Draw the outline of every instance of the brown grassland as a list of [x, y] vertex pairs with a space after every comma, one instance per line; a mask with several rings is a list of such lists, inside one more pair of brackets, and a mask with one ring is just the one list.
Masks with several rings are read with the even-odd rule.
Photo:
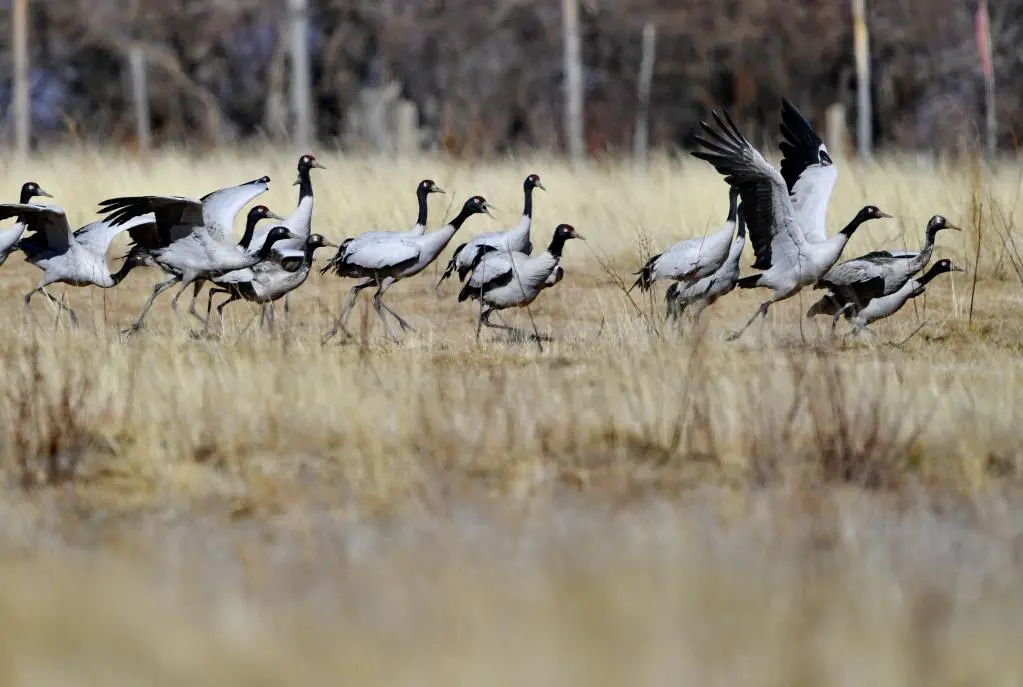
[[[75, 330], [41, 297], [33, 301], [30, 325], [22, 325], [21, 299], [40, 274], [15, 254], [0, 270], [2, 387], [0, 538], [0, 683], [14, 685], [348, 684], [525, 685], [1023, 685], [1023, 343], [1021, 168], [896, 160], [843, 165], [830, 215], [835, 225], [869, 201], [897, 218], [868, 224], [852, 239], [846, 257], [884, 246], [918, 246], [928, 217], [941, 212], [965, 231], [940, 233], [935, 258], [949, 257], [967, 273], [942, 276], [895, 317], [872, 325], [878, 337], [834, 340], [803, 316], [813, 292], [772, 309], [766, 340], [722, 341], [756, 307], [762, 292], [733, 293], [705, 312], [699, 330], [679, 334], [663, 321], [663, 284], [650, 296], [622, 291], [650, 251], [721, 224], [727, 204], [726, 185], [704, 164], [663, 156], [642, 170], [625, 163], [572, 167], [549, 158], [470, 163], [431, 158], [403, 161], [321, 155], [327, 170], [315, 173], [315, 229], [333, 241], [370, 229], [412, 225], [416, 181], [431, 176], [449, 193], [431, 198], [431, 230], [474, 192], [496, 205], [495, 218], [471, 218], [440, 259], [443, 264], [461, 239], [517, 221], [524, 174], [538, 172], [549, 191], [537, 193], [533, 243], [544, 246], [557, 222], [571, 222], [588, 240], [565, 247], [565, 279], [510, 321], [551, 334], [548, 343], [512, 342], [496, 331], [474, 338], [476, 306], [456, 303], [454, 280], [434, 289], [441, 263], [391, 289], [387, 300], [417, 328], [396, 346], [386, 340], [366, 297], [353, 314], [354, 339], [319, 344], [350, 283], [316, 273], [291, 299], [289, 321], [275, 337], [259, 330], [251, 303], [228, 307], [223, 338], [196, 339], [194, 322], [176, 323], [164, 294], [139, 337], [121, 338], [159, 274], [141, 268], [112, 290], [53, 287], [84, 319]], [[76, 226], [92, 220], [100, 198], [139, 192], [195, 195], [269, 173], [274, 181], [262, 201], [283, 215], [294, 205], [294, 159], [286, 152], [251, 151], [199, 156], [165, 153], [147, 165], [91, 150], [61, 150], [0, 173], [10, 200], [27, 177], [51, 191]]]

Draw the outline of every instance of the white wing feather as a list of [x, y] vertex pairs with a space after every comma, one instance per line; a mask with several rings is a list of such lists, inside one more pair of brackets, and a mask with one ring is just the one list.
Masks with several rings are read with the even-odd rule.
[[811, 165], [805, 169], [794, 184], [790, 195], [796, 218], [806, 237], [812, 243], [822, 242], [828, 238], [827, 227], [827, 209], [838, 175], [837, 166], [833, 165]]

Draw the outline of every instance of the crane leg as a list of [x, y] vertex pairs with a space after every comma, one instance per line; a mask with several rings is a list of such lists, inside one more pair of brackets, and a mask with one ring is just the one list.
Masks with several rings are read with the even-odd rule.
[[339, 330], [343, 330], [346, 336], [350, 336], [345, 324], [348, 315], [353, 307], [360, 292], [365, 289], [375, 284], [375, 280], [371, 278], [367, 278], [357, 284], [350, 290], [349, 295], [341, 309], [339, 315], [331, 329], [327, 332], [323, 338], [324, 343], [331, 338], [336, 335]]
[[[181, 319], [179, 311], [177, 307], [177, 302], [178, 300], [192, 282], [192, 280], [186, 280], [182, 285], [182, 286], [172, 299], [171, 304], [172, 309], [179, 322]], [[197, 283], [195, 295], [193, 295], [193, 299], [197, 296], [198, 290], [201, 286], [201, 280]]]
[[197, 300], [202, 287], [206, 280], [202, 279], [197, 279], [194, 283], [194, 289], [189, 308], [189, 313], [205, 325], [207, 324], [207, 320], [203, 319], [197, 312], [196, 307]]
[[180, 277], [174, 276], [167, 280], [159, 283], [155, 285], [149, 297], [144, 305], [143, 309], [134, 325], [128, 331], [137, 331], [141, 329], [145, 318], [153, 304], [155, 300], [161, 293], [180, 281]]
[[31, 299], [35, 293], [43, 291], [41, 287], [37, 287], [28, 292], [24, 297], [23, 310], [23, 324], [27, 324], [29, 320], [29, 308]]
[[[207, 309], [204, 327], [201, 334], [205, 335], [208, 330], [211, 313], [213, 297], [219, 293], [229, 293], [229, 291], [225, 289], [215, 288], [210, 288], [208, 295]], [[218, 313], [221, 317], [220, 325], [223, 330], [222, 312], [218, 309]]]
[[266, 317], [266, 325], [269, 330], [274, 331], [276, 330], [276, 312], [274, 302], [267, 302], [264, 306]]
[[490, 316], [496, 312], [493, 309], [489, 307], [482, 310], [477, 328], [477, 338], [478, 338], [482, 327], [485, 326], [491, 328], [507, 331], [518, 334], [521, 334], [520, 330], [514, 327], [503, 324], [497, 324], [490, 321]]
[[[223, 321], [223, 311], [226, 305], [236, 300], [238, 300], [238, 296], [234, 294], [231, 294], [229, 299], [226, 300], [219, 304], [217, 308], [217, 313], [221, 331], [223, 331], [224, 322]], [[220, 291], [226, 293], [228, 291]]]
[[727, 341], [734, 341], [741, 337], [743, 333], [747, 330], [758, 317], [760, 317], [760, 335], [762, 339], [764, 323], [766, 319], [766, 315], [769, 307], [776, 301], [772, 299], [761, 304], [741, 329], [731, 334], [727, 337]]
[[[697, 302], [693, 311], [693, 326], [694, 330], [698, 326], [700, 317], [702, 313], [711, 303], [702, 298], [701, 300]], [[686, 307], [683, 305], [679, 315]]]
[[47, 297], [47, 299], [57, 307], [58, 313], [62, 310], [66, 310], [73, 325], [77, 327], [79, 322], [77, 315], [74, 310], [45, 290], [45, 285], [41, 285], [24, 296], [23, 319], [24, 324], [28, 322], [30, 300], [36, 292], [41, 293]]
[[410, 331], [415, 331], [413, 327], [392, 309], [382, 301], [383, 296], [386, 292], [396, 281], [388, 277], [382, 281], [378, 292], [381, 307], [395, 318], [403, 332]]
[[373, 304], [374, 308], [381, 320], [383, 324], [387, 338], [395, 342], [399, 342], [391, 330], [385, 315], [381, 297], [383, 293], [379, 287], [373, 298]]

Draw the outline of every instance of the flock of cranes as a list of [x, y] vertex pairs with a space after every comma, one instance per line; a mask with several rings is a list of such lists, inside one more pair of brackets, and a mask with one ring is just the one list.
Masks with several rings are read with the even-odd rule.
[[[166, 277], [154, 286], [131, 330], [138, 331], [159, 294], [177, 285], [171, 306], [179, 320], [178, 299], [193, 286], [189, 312], [209, 330], [214, 295], [227, 296], [216, 308], [221, 328], [225, 306], [239, 299], [261, 304], [263, 324], [275, 324], [274, 303], [283, 299], [307, 280], [318, 248], [337, 248], [321, 271], [356, 280], [324, 341], [342, 331], [361, 291], [374, 287], [373, 306], [389, 338], [395, 339], [388, 316], [405, 332], [414, 328], [383, 300], [391, 285], [421, 273], [438, 258], [472, 215], [491, 213], [487, 200], [478, 194], [467, 199], [457, 215], [436, 231], [427, 232], [428, 195], [445, 192], [430, 178], [417, 184], [418, 217], [410, 231], [370, 231], [334, 244], [311, 230], [314, 200], [311, 170], [323, 167], [312, 154], [298, 159], [298, 206], [283, 218], [259, 204], [248, 211], [243, 236], [237, 243], [231, 234], [236, 216], [270, 186], [267, 176], [197, 198], [152, 195], [109, 198], [99, 204], [102, 219], [73, 230], [60, 206], [31, 203], [35, 197], [53, 197], [34, 182], [24, 183], [18, 203], [0, 204], [0, 220], [16, 218], [15, 226], [0, 231], [0, 265], [17, 249], [44, 274], [23, 300], [26, 320], [32, 296], [40, 292], [78, 324], [75, 311], [45, 290], [52, 283], [110, 288], [118, 285], [136, 266], [157, 266]], [[776, 169], [751, 145], [728, 116], [713, 114], [713, 124], [702, 122], [694, 156], [711, 164], [727, 182], [729, 205], [725, 224], [712, 234], [679, 242], [651, 259], [637, 272], [634, 286], [647, 291], [659, 280], [672, 281], [665, 295], [668, 315], [679, 321], [689, 308], [695, 324], [705, 308], [735, 289], [767, 288], [771, 295], [730, 339], [739, 338], [759, 316], [761, 336], [769, 307], [809, 287], [826, 291], [806, 314], [832, 316], [832, 332], [843, 317], [860, 333], [872, 322], [895, 313], [939, 274], [960, 270], [947, 260], [938, 261], [925, 274], [939, 230], [956, 228], [939, 214], [930, 219], [921, 251], [877, 251], [839, 263], [844, 247], [857, 228], [869, 221], [891, 217], [873, 205], [864, 206], [841, 231], [829, 237], [825, 218], [838, 171], [813, 126], [788, 101], [782, 102], [782, 164]], [[517, 332], [489, 319], [497, 311], [526, 306], [565, 277], [560, 258], [567, 240], [584, 238], [569, 224], [558, 224], [545, 251], [532, 253], [533, 191], [545, 190], [538, 175], [530, 173], [523, 182], [524, 206], [519, 222], [509, 230], [478, 235], [456, 247], [437, 286], [455, 274], [463, 284], [457, 301], [476, 300], [480, 306], [476, 334], [485, 326]], [[132, 242], [117, 272], [107, 267], [107, 252], [114, 238], [126, 230]], [[740, 259], [748, 238], [754, 249], [753, 274], [740, 277]], [[196, 308], [202, 285], [210, 284], [204, 317]]]

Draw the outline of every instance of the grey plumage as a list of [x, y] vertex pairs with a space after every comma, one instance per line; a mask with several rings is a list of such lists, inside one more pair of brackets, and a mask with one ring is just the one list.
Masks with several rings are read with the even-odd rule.
[[524, 198], [523, 211], [518, 224], [511, 230], [481, 234], [458, 246], [439, 280], [438, 285], [457, 271], [460, 282], [464, 281], [482, 255], [491, 251], [508, 251], [519, 252], [529, 255], [533, 251], [530, 236], [533, 215], [532, 202], [534, 189], [546, 190], [537, 174], [529, 174], [523, 182], [523, 192]]
[[490, 214], [487, 200], [481, 196], [473, 196], [466, 201], [460, 213], [443, 227], [436, 231], [418, 236], [382, 236], [373, 240], [358, 242], [343, 242], [337, 253], [320, 272], [332, 271], [338, 276], [362, 279], [351, 290], [333, 326], [324, 336], [325, 341], [333, 337], [340, 330], [344, 330], [347, 317], [361, 291], [375, 284], [374, 308], [382, 322], [388, 339], [396, 340], [384, 315], [385, 311], [394, 317], [403, 331], [413, 329], [406, 321], [382, 301], [383, 295], [394, 283], [418, 274], [433, 262], [468, 218], [475, 214]]
[[877, 251], [840, 263], [834, 267], [817, 282], [816, 289], [827, 289], [828, 293], [808, 310], [807, 317], [824, 314], [833, 315], [832, 329], [843, 312], [853, 314], [865, 307], [874, 299], [891, 295], [899, 291], [912, 277], [926, 266], [933, 252], [936, 234], [943, 229], [960, 230], [940, 215], [935, 215], [929, 221], [926, 228], [924, 245], [920, 251], [895, 253], [887, 251]]
[[729, 190], [729, 205], [725, 224], [720, 229], [705, 236], [685, 240], [675, 244], [665, 251], [650, 258], [643, 268], [634, 274], [638, 277], [629, 290], [638, 287], [645, 292], [658, 280], [672, 280], [692, 284], [716, 272], [727, 258], [730, 248], [735, 227], [739, 188], [733, 185]]
[[559, 281], [558, 270], [564, 245], [567, 240], [584, 238], [570, 225], [561, 223], [555, 230], [549, 246], [543, 253], [532, 257], [522, 252], [506, 251], [491, 251], [480, 256], [469, 278], [458, 295], [459, 303], [471, 299], [482, 303], [476, 333], [478, 337], [483, 326], [517, 332], [514, 328], [490, 322], [489, 318], [492, 313], [504, 309], [522, 307], [531, 304], [541, 291]]
[[814, 283], [835, 264], [852, 234], [867, 220], [890, 216], [873, 206], [865, 206], [847, 226], [837, 234], [821, 242], [810, 242], [801, 226], [784, 178], [745, 138], [726, 114], [724, 120], [713, 112], [716, 128], [702, 121], [703, 134], [694, 136], [702, 149], [692, 153], [697, 158], [710, 162], [729, 184], [739, 188], [749, 235], [756, 257], [754, 268], [764, 270], [759, 274], [739, 279], [739, 288], [765, 287], [772, 291], [772, 298], [762, 303], [741, 329], [730, 336], [732, 340], [737, 339], [759, 316], [761, 323], [761, 337], [768, 309], [774, 303], [795, 295], [803, 288]]
[[[223, 326], [223, 310], [231, 302], [242, 299], [252, 302], [269, 305], [285, 296], [303, 284], [309, 275], [315, 251], [321, 247], [337, 247], [319, 234], [310, 234], [304, 242], [302, 261], [297, 265], [286, 265], [282, 262], [290, 259], [280, 255], [275, 251], [271, 251], [268, 257], [250, 268], [230, 272], [214, 279], [214, 287], [209, 291], [206, 319], [208, 323], [214, 294], [227, 293], [230, 297], [219, 304], [217, 310], [221, 327]], [[272, 309], [268, 322], [272, 324], [275, 320]]]
[[895, 292], [872, 300], [864, 307], [854, 312], [844, 311], [846, 318], [854, 327], [854, 332], [868, 331], [867, 325], [878, 320], [891, 316], [897, 312], [911, 299], [924, 293], [929, 282], [938, 275], [955, 271], [964, 272], [960, 268], [953, 266], [950, 260], [942, 259], [937, 262], [921, 277], [917, 279], [909, 279]]
[[78, 319], [74, 310], [55, 298], [45, 290], [46, 285], [62, 283], [74, 286], [96, 286], [102, 288], [110, 288], [119, 284], [128, 273], [142, 262], [133, 257], [126, 260], [115, 274], [109, 271], [106, 254], [112, 241], [118, 234], [131, 227], [149, 224], [153, 219], [148, 216], [134, 217], [117, 226], [105, 221], [95, 221], [73, 232], [63, 209], [53, 206], [22, 204], [0, 205], [0, 220], [16, 216], [23, 223], [28, 234], [17, 243], [26, 256], [26, 261], [42, 270], [43, 274], [38, 286], [25, 295], [23, 315], [27, 319], [30, 302], [35, 293], [42, 293], [60, 309], [66, 310], [72, 322], [77, 324]]
[[677, 282], [670, 285], [665, 295], [667, 315], [678, 321], [689, 306], [693, 306], [693, 325], [697, 325], [702, 311], [735, 289], [738, 282], [740, 271], [740, 261], [746, 238], [745, 222], [741, 205], [737, 211], [737, 226], [736, 237], [732, 242], [726, 259], [714, 273], [692, 283]]

